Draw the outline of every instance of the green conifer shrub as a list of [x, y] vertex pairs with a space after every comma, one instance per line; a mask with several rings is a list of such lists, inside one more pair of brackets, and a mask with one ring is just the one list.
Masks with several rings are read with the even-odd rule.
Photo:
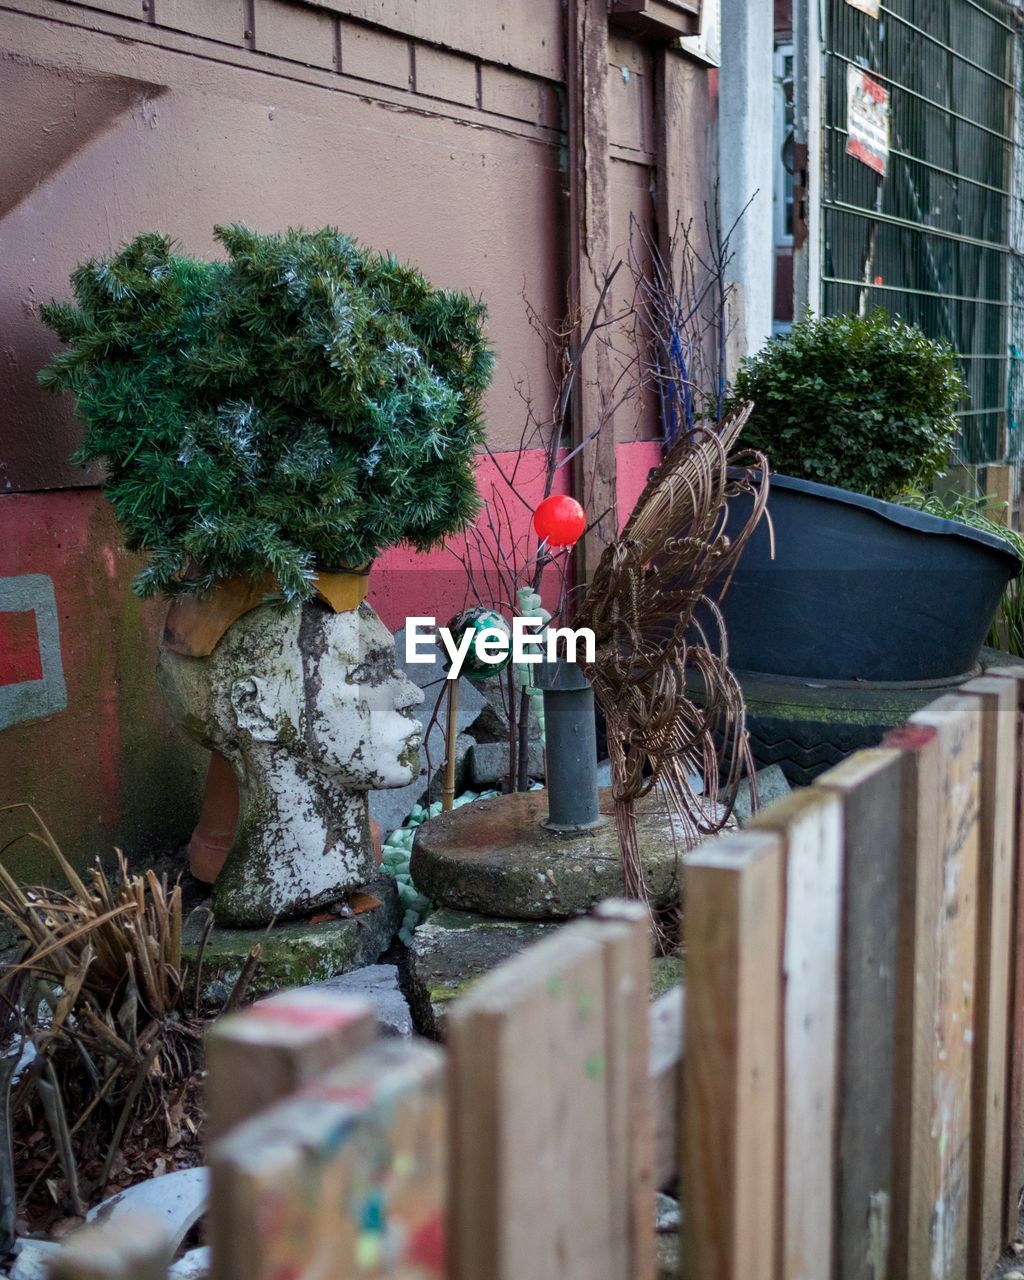
[[55, 302], [43, 308], [43, 319], [68, 346], [38, 376], [46, 389], [72, 392], [87, 429], [74, 461], [106, 463], [104, 490], [121, 522], [129, 548], [147, 553], [147, 565], [133, 583], [140, 596], [206, 590], [216, 577], [274, 572], [285, 602], [309, 598], [315, 570], [361, 565], [402, 540], [423, 551], [465, 526], [478, 510], [473, 463], [482, 435], [481, 402], [494, 362], [482, 332], [486, 309], [478, 299], [432, 287], [417, 269], [368, 251], [334, 228], [263, 236], [238, 225], [215, 228], [228, 259], [208, 262], [172, 252], [171, 241], [157, 234], [142, 234], [110, 259], [83, 262], [70, 277], [78, 306]]
[[764, 451], [775, 471], [891, 500], [916, 486], [923, 489], [945, 466], [959, 427], [955, 414], [965, 393], [952, 348], [879, 308], [865, 316], [807, 317], [767, 343], [759, 353], [741, 362], [730, 403], [754, 402], [755, 409], [742, 437], [746, 446]]

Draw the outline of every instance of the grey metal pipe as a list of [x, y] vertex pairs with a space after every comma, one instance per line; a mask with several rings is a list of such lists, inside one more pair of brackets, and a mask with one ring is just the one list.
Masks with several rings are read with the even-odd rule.
[[593, 689], [578, 666], [560, 658], [556, 663], [540, 663], [534, 668], [533, 685], [543, 691], [546, 739], [546, 770], [548, 805], [548, 819], [542, 824], [552, 831], [573, 832], [590, 830], [600, 824], [597, 773], [597, 752]]

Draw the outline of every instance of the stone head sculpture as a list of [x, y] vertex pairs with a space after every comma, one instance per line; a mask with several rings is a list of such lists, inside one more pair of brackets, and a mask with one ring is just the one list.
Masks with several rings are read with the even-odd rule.
[[393, 637], [368, 604], [339, 614], [317, 600], [285, 612], [263, 604], [234, 621], [208, 657], [193, 658], [162, 648], [157, 675], [173, 715], [191, 737], [226, 756], [238, 778], [241, 806], [235, 841], [214, 889], [214, 914], [224, 924], [251, 925], [305, 913], [365, 884], [375, 874], [367, 802], [368, 789], [406, 786], [420, 774], [420, 724], [410, 711], [422, 701], [422, 692], [395, 668]]

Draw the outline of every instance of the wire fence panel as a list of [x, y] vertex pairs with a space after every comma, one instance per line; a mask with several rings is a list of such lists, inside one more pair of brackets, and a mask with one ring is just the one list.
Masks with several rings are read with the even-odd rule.
[[[1010, 228], [1020, 218], [1014, 191], [1018, 103], [1015, 88], [1018, 40], [1009, 7], [1000, 0], [884, 0], [875, 19], [844, 0], [826, 0], [823, 199], [823, 314], [865, 313], [878, 304], [953, 345], [959, 356], [968, 391], [961, 411], [961, 461], [983, 463], [1022, 457], [1019, 354], [1024, 342], [1024, 286], [1017, 279]], [[864, 72], [888, 94], [888, 152], [883, 175], [851, 153], [847, 95], [851, 68]]]

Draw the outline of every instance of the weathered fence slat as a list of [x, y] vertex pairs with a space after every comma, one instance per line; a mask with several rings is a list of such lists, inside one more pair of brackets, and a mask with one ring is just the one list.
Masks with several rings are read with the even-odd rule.
[[1007, 1061], [1011, 988], [1011, 938], [1013, 912], [1017, 706], [1016, 690], [1008, 680], [983, 677], [964, 684], [959, 693], [981, 700], [981, 764], [977, 935], [972, 1103], [972, 1145], [969, 1230], [969, 1273], [982, 1280], [1000, 1258], [1004, 1242], [1004, 1189], [1006, 1146]]
[[1016, 1238], [1021, 1190], [1024, 1185], [1024, 718], [1020, 715], [1024, 705], [1024, 665], [990, 668], [989, 675], [994, 678], [1002, 678], [1014, 684], [1017, 700], [1015, 806], [1012, 883], [1010, 1006], [1007, 1053], [1008, 1067], [1006, 1118], [1006, 1161], [1004, 1191], [1003, 1238], [1005, 1244]]
[[366, 1000], [337, 993], [301, 991], [289, 991], [260, 1001], [244, 1011], [224, 1017], [214, 1024], [205, 1037], [207, 1076], [205, 1093], [207, 1142], [215, 1141], [236, 1125], [319, 1077], [374, 1041], [377, 1031], [373, 1006]]
[[605, 978], [605, 1031], [610, 1181], [613, 1206], [628, 1206], [626, 1229], [612, 1238], [616, 1251], [613, 1263], [617, 1273], [632, 1280], [654, 1280], [656, 1265], [654, 1233], [652, 1227], [655, 1200], [653, 1119], [649, 1078], [650, 1038], [649, 1006], [652, 923], [649, 909], [642, 903], [608, 899], [596, 906], [590, 928], [603, 953]]
[[656, 1189], [664, 1189], [672, 1183], [679, 1171], [680, 1129], [679, 1101], [682, 1089], [682, 1065], [684, 1057], [684, 1033], [685, 987], [678, 984], [662, 994], [650, 1005], [649, 1085], [652, 1105], [654, 1132], [654, 1180]]
[[779, 1070], [781, 1058], [781, 970], [783, 935], [784, 866], [782, 841], [771, 832], [734, 832], [699, 847], [686, 858], [684, 928], [687, 970], [680, 1162], [685, 1273], [697, 1280], [772, 1280], [775, 1275], [776, 1206], [779, 1165]]
[[946, 1280], [963, 1280], [967, 1265], [971, 1084], [976, 934], [976, 901], [979, 819], [980, 707], [977, 700], [949, 695], [916, 712], [907, 726], [888, 735], [885, 744], [903, 750], [905, 767], [903, 878], [901, 892], [903, 960], [898, 977], [897, 1006], [898, 1043], [892, 1232], [894, 1280], [914, 1280], [920, 1276], [941, 1276]]
[[821, 790], [810, 789], [790, 795], [759, 814], [750, 825], [751, 830], [773, 830], [783, 837], [785, 845], [785, 911], [783, 957], [783, 997], [782, 1182], [779, 1208], [781, 1279], [828, 1277], [832, 1267], [836, 1089], [842, 853], [841, 807], [838, 798]]
[[316, 1277], [358, 1275], [369, 1280], [445, 1280], [446, 1144], [446, 1094], [443, 1051], [423, 1041], [382, 1040], [270, 1109], [236, 1127], [210, 1149], [211, 1199], [208, 1228], [212, 1254], [212, 1280], [312, 1280]]
[[48, 1273], [51, 1280], [166, 1280], [172, 1252], [170, 1243], [160, 1222], [144, 1214], [132, 1215], [119, 1215], [116, 1222], [104, 1222], [84, 1227], [73, 1233], [49, 1262]]
[[899, 903], [903, 761], [900, 753], [888, 750], [861, 751], [819, 777], [815, 785], [839, 795], [843, 808], [842, 950], [840, 972], [837, 1156], [835, 1163], [835, 1240], [836, 1280], [883, 1280], [889, 1273], [889, 1220], [892, 1197], [892, 1167], [896, 986], [899, 957]]
[[[488, 974], [452, 1007], [445, 1025], [451, 1065], [453, 1198], [451, 1261], [452, 1280], [620, 1280], [613, 1264], [631, 1234], [634, 1200], [614, 1201], [610, 1136], [614, 1128], [609, 1095], [605, 957], [589, 921], [566, 927]], [[648, 993], [638, 985], [637, 998], [646, 1009]]]

